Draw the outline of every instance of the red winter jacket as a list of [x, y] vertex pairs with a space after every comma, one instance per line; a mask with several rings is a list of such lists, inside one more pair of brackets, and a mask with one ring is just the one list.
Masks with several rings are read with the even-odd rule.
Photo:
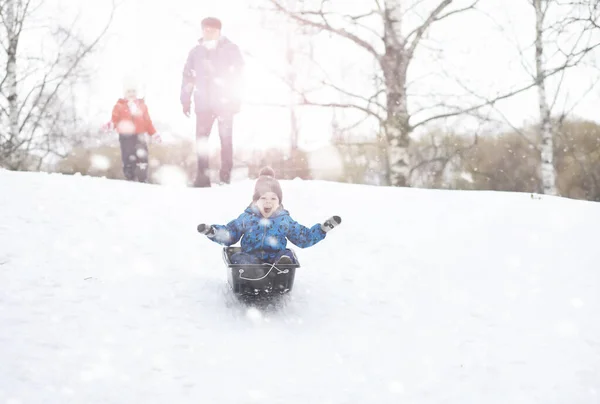
[[[156, 132], [149, 114], [148, 109], [143, 99], [137, 99], [130, 101], [122, 98], [117, 101], [113, 109], [111, 120], [116, 130], [120, 134], [138, 134], [147, 133], [153, 136]], [[128, 104], [132, 102], [131, 108]]]

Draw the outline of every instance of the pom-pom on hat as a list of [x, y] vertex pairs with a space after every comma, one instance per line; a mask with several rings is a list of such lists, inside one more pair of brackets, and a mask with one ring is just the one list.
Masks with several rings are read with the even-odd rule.
[[272, 168], [267, 166], [261, 169], [259, 173], [259, 177], [256, 182], [254, 192], [253, 198], [253, 202], [255, 202], [263, 195], [268, 192], [273, 192], [278, 196], [280, 205], [282, 202], [282, 190], [280, 185], [277, 179], [275, 179], [275, 173]]

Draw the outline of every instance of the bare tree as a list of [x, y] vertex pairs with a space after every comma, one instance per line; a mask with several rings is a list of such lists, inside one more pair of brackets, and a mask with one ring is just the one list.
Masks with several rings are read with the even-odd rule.
[[[527, 141], [538, 150], [540, 157], [538, 173], [541, 181], [541, 193], [558, 196], [557, 171], [555, 160], [555, 144], [557, 133], [556, 126], [560, 124], [595, 86], [593, 85], [571, 106], [564, 105], [562, 110], [557, 111], [559, 96], [564, 91], [567, 74], [571, 69], [583, 65], [586, 57], [600, 45], [598, 20], [600, 11], [600, 6], [596, 0], [526, 0], [532, 7], [535, 20], [534, 40], [531, 46], [520, 46], [518, 39], [516, 44], [521, 60], [521, 64], [529, 76], [537, 91], [539, 118], [539, 144], [528, 138], [498, 110], [497, 111], [508, 124]], [[532, 48], [533, 63], [529, 63], [532, 59], [527, 52]]]
[[[598, 31], [598, 21], [599, 5], [596, 0], [565, 1], [557, 0], [529, 0], [535, 11], [536, 22], [535, 37], [535, 80], [538, 91], [540, 118], [540, 134], [541, 138], [540, 151], [541, 158], [540, 175], [542, 182], [542, 193], [553, 195], [558, 195], [556, 167], [554, 163], [554, 140], [556, 132], [551, 115], [553, 106], [547, 91], [546, 78], [546, 59], [559, 58], [564, 65], [569, 67], [578, 66], [587, 54], [600, 45], [597, 37], [594, 43], [594, 38]], [[558, 16], [554, 23], [547, 24], [546, 19], [552, 8]], [[557, 46], [553, 54], [549, 55], [546, 43], [553, 43]], [[561, 79], [556, 94], [560, 91]]]
[[[268, 0], [275, 10], [286, 15], [293, 21], [320, 34], [325, 33], [345, 40], [370, 55], [374, 61], [376, 82], [373, 93], [365, 95], [365, 91], [352, 91], [347, 83], [339, 84], [326, 77], [321, 84], [336, 91], [342, 100], [333, 102], [319, 101], [309, 96], [310, 91], [300, 89], [302, 104], [359, 110], [375, 119], [381, 129], [380, 140], [387, 151], [384, 164], [388, 169], [389, 184], [396, 186], [408, 186], [411, 182], [411, 175], [415, 167], [422, 166], [423, 161], [416, 161], [411, 154], [409, 135], [416, 129], [437, 120], [460, 116], [478, 116], [485, 107], [496, 109], [499, 102], [536, 88], [539, 95], [545, 92], [540, 84], [557, 77], [560, 84], [568, 68], [579, 65], [585, 56], [598, 45], [591, 42], [591, 33], [597, 26], [598, 7], [595, 0], [539, 0], [547, 8], [550, 2], [561, 8], [557, 13], [557, 21], [542, 27], [546, 42], [535, 42], [544, 48], [553, 37], [557, 44], [552, 63], [543, 63], [531, 74], [531, 80], [503, 92], [499, 91], [492, 96], [482, 96], [463, 86], [467, 97], [472, 100], [467, 104], [461, 100], [458, 105], [452, 105], [447, 101], [441, 100], [435, 105], [428, 105], [419, 110], [408, 111], [412, 94], [408, 91], [407, 73], [418, 49], [423, 47], [426, 36], [433, 25], [444, 19], [475, 8], [479, 0], [464, 0], [459, 7], [457, 0], [417, 1], [411, 2], [395, 0], [373, 0], [371, 8], [359, 13], [351, 14], [333, 9], [333, 2], [325, 0], [312, 0], [313, 8], [306, 6], [300, 10], [292, 10], [281, 0]], [[415, 7], [420, 7], [421, 22], [411, 29], [407, 16]], [[553, 146], [548, 142], [549, 136], [545, 136], [544, 155], [546, 161], [551, 161], [548, 152]], [[540, 95], [540, 112], [542, 98], [546, 98], [549, 112], [557, 100], [547, 100], [547, 90], [545, 95]], [[423, 12], [424, 4], [436, 3], [427, 12]], [[414, 121], [417, 115], [425, 116], [418, 121]], [[547, 173], [546, 177], [552, 183], [551, 176]], [[526, 0], [533, 4], [534, 0]]]
[[[113, 2], [107, 22], [94, 39], [86, 40], [75, 31], [77, 19], [67, 26], [57, 21], [48, 21], [40, 28], [40, 9], [45, 0], [0, 0], [0, 64], [4, 60], [6, 72], [0, 79], [0, 166], [16, 170], [31, 166], [32, 159], [38, 167], [41, 161], [50, 154], [59, 153], [70, 135], [65, 129], [76, 121], [76, 114], [72, 104], [70, 89], [85, 77], [84, 62], [98, 45], [110, 26], [115, 8]], [[46, 42], [36, 55], [28, 54], [20, 44], [25, 40], [26, 27], [35, 22], [37, 32], [43, 29], [42, 37]]]
[[[382, 89], [377, 89], [376, 94], [370, 97], [354, 93], [332, 82], [323, 83], [345, 95], [351, 102], [316, 103], [304, 96], [303, 104], [343, 108], [356, 108], [377, 119], [383, 130], [383, 136], [381, 140], [385, 143], [389, 184], [396, 186], [408, 186], [411, 167], [409, 155], [410, 134], [416, 125], [411, 125], [408, 109], [407, 80], [407, 72], [418, 48], [426, 34], [433, 24], [457, 14], [474, 8], [479, 0], [474, 0], [462, 7], [451, 7], [454, 0], [440, 0], [435, 7], [431, 8], [421, 22], [412, 29], [407, 29], [405, 14], [410, 11], [409, 7], [403, 8], [406, 3], [399, 0], [373, 0], [371, 10], [355, 15], [349, 15], [332, 10], [328, 1], [321, 0], [320, 6], [311, 9], [291, 10], [280, 0], [269, 0], [276, 10], [287, 15], [296, 22], [304, 26], [313, 28], [318, 32], [325, 32], [350, 41], [373, 57], [382, 76]], [[374, 29], [365, 22], [375, 17], [380, 30]], [[385, 101], [379, 102], [381, 94], [385, 95]]]

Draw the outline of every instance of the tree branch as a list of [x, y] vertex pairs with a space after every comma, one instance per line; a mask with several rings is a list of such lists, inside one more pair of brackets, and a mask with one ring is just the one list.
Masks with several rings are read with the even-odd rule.
[[[371, 54], [378, 60], [380, 60], [381, 56], [370, 43], [355, 35], [343, 29], [332, 27], [325, 18], [322, 12], [318, 11], [313, 11], [293, 12], [282, 6], [278, 0], [269, 0], [275, 7], [278, 11], [283, 13], [295, 21], [303, 25], [312, 27], [335, 34], [340, 37], [350, 40]], [[302, 15], [317, 15], [323, 18], [323, 22], [317, 22], [304, 17]]]
[[39, 123], [51, 100], [54, 98], [61, 87], [69, 78], [72, 72], [79, 66], [82, 61], [97, 45], [107, 32], [114, 16], [115, 9], [113, 0], [113, 6], [107, 23], [96, 38], [88, 45], [84, 47], [79, 54], [75, 57], [73, 61], [54, 88], [48, 97], [46, 101], [40, 110], [38, 118], [34, 125], [34, 131], [39, 125]]
[[[466, 108], [456, 107], [456, 112], [450, 112], [437, 115], [427, 118], [411, 126], [412, 130], [427, 123], [435, 120], [448, 118], [474, 111], [487, 106], [492, 106], [499, 101], [507, 99], [524, 92], [536, 86], [537, 82], [533, 82], [515, 90], [510, 91], [506, 93], [487, 100], [479, 104]], [[543, 76], [544, 79], [551, 77], [560, 72], [573, 66], [572, 64], [566, 64], [548, 71]]]
[[[447, 7], [451, 4], [453, 0], [442, 0], [435, 9], [431, 12], [427, 18], [421, 25], [411, 32], [405, 37], [407, 42], [412, 41], [408, 47], [407, 52], [407, 59], [411, 60], [414, 53], [423, 36], [427, 30], [436, 19], [443, 11]], [[414, 39], [410, 39], [414, 36]]]
[[367, 108], [358, 105], [347, 103], [333, 103], [335, 102], [327, 103], [319, 103], [307, 100], [306, 101], [302, 101], [299, 105], [307, 106], [311, 106], [331, 108], [354, 109], [359, 110], [377, 119], [381, 124], [384, 120], [381, 117], [372, 111]]
[[355, 99], [363, 101], [367, 103], [367, 109], [371, 104], [385, 111], [385, 107], [376, 101], [375, 102], [376, 98], [380, 96], [385, 90], [380, 90], [372, 96], [368, 98], [364, 96], [350, 92], [338, 86], [328, 82], [322, 81], [323, 85], [331, 88], [342, 94]]

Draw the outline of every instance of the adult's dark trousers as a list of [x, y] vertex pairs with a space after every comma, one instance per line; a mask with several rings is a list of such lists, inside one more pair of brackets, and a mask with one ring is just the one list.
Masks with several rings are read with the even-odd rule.
[[212, 111], [196, 112], [196, 137], [197, 169], [195, 186], [206, 186], [211, 185], [206, 172], [209, 166], [209, 146], [208, 141], [215, 119], [218, 123], [218, 128], [221, 146], [221, 155], [220, 178], [221, 182], [229, 183], [233, 162], [233, 147], [232, 143], [233, 123], [233, 113], [222, 113], [218, 114]]

